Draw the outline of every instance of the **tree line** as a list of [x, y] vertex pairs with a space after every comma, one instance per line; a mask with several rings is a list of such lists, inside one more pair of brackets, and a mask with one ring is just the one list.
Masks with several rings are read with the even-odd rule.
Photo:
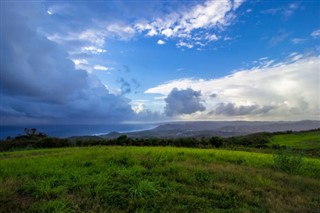
[[[92, 137], [80, 139], [67, 139], [51, 137], [47, 136], [45, 133], [39, 132], [34, 128], [30, 129], [24, 128], [24, 135], [20, 135], [13, 138], [9, 137], [5, 140], [0, 141], [0, 151], [4, 151], [24, 149], [45, 148], [71, 147], [74, 146], [93, 146], [102, 145], [109, 146], [107, 145], [128, 146], [168, 146], [181, 147], [204, 148], [226, 148], [241, 147], [264, 148], [269, 148], [276, 149], [285, 148], [285, 146], [273, 145], [270, 147], [267, 145], [273, 135], [278, 134], [290, 134], [295, 133], [291, 131], [271, 133], [264, 132], [251, 134], [243, 136], [237, 136], [225, 138], [217, 136], [198, 138], [165, 138], [167, 139], [159, 138], [130, 138], [125, 134], [113, 139], [105, 139], [98, 137]], [[312, 131], [319, 131], [319, 129], [315, 130], [309, 130]]]

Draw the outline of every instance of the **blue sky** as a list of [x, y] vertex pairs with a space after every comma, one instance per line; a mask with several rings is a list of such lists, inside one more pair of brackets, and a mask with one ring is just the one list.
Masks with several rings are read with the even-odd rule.
[[56, 123], [103, 123], [126, 122], [155, 122], [175, 120], [286, 120], [319, 119], [320, 31], [320, 1], [256, 1], [234, 0], [203, 1], [126, 1], [1, 1], [1, 125]]

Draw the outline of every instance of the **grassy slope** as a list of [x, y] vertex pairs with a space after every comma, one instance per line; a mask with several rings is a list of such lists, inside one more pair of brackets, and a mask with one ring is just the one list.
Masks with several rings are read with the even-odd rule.
[[289, 134], [284, 134], [274, 135], [271, 140], [271, 145], [273, 144], [284, 145], [288, 147], [290, 147], [298, 149], [316, 149], [320, 150], [320, 131], [315, 131], [313, 132], [300, 132]]
[[0, 212], [132, 212], [136, 211], [143, 212], [213, 212], [315, 212], [319, 210], [320, 202], [319, 192], [320, 186], [320, 159], [305, 159], [303, 167], [299, 175], [290, 175], [274, 170], [272, 166], [272, 155], [259, 153], [226, 150], [177, 148], [165, 147], [88, 147], [84, 148], [73, 148], [38, 150], [0, 153]]

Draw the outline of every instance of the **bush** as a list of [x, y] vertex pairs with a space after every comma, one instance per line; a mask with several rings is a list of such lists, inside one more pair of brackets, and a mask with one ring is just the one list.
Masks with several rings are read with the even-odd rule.
[[294, 154], [291, 150], [285, 149], [284, 149], [277, 151], [273, 156], [274, 163], [274, 167], [279, 170], [290, 174], [298, 174], [303, 164], [303, 158], [301, 153], [299, 154]]
[[223, 144], [223, 138], [217, 136], [213, 136], [209, 141], [212, 146], [218, 148], [222, 146]]

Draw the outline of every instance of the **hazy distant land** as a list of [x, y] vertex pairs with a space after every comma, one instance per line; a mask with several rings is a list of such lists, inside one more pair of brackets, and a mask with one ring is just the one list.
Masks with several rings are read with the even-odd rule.
[[210, 121], [188, 122], [180, 122], [168, 123], [162, 124], [157, 127], [153, 129], [133, 132], [126, 132], [122, 133], [118, 132], [112, 132], [108, 134], [98, 136], [105, 139], [109, 139], [116, 138], [124, 134], [131, 138], [170, 138], [193, 137], [197, 138], [202, 137], [220, 136], [223, 137], [245, 135], [253, 133], [262, 132], [269, 132], [292, 131], [300, 131], [320, 128], [320, 121], [314, 120], [306, 120], [302, 121], [279, 121], [275, 122], [265, 121], [256, 121], [252, 122], [248, 121]]

